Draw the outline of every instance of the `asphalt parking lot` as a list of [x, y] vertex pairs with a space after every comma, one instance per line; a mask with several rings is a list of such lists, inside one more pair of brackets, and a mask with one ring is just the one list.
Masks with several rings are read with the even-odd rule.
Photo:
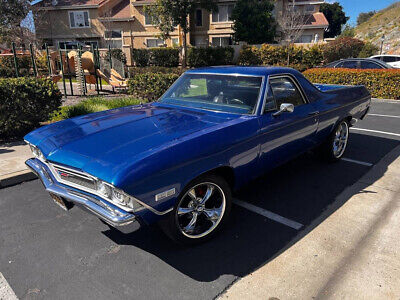
[[51, 200], [38, 179], [0, 190], [0, 271], [19, 298], [36, 299], [161, 299], [211, 299], [217, 296], [239, 277], [243, 277], [274, 258], [304, 233], [305, 229], [324, 212], [335, 209], [331, 205], [336, 197], [347, 187], [353, 184], [384, 156], [400, 144], [400, 103], [388, 101], [381, 102], [374, 100], [369, 116], [352, 128], [345, 160], [334, 164], [326, 164], [308, 153], [253, 182], [235, 195], [237, 205], [233, 207], [232, 216], [228, 228], [215, 239], [205, 244], [190, 248], [183, 248], [172, 243], [156, 226], [139, 228], [134, 233], [124, 234], [110, 228], [97, 219], [76, 208], [67, 213], [59, 209]]

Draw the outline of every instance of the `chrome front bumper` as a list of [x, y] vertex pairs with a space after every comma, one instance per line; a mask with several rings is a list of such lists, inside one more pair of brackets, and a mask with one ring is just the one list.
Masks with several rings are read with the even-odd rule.
[[116, 206], [96, 196], [80, 191], [77, 189], [58, 183], [46, 164], [35, 158], [26, 160], [26, 164], [41, 180], [46, 190], [50, 193], [61, 197], [66, 200], [84, 208], [110, 225], [114, 227], [125, 226], [131, 224], [135, 221], [135, 216], [131, 213], [124, 211]]

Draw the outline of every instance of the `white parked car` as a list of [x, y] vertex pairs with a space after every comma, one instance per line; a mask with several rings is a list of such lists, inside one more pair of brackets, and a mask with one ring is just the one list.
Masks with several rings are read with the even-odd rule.
[[369, 58], [380, 60], [395, 68], [400, 68], [400, 55], [374, 55], [376, 56], [372, 56]]

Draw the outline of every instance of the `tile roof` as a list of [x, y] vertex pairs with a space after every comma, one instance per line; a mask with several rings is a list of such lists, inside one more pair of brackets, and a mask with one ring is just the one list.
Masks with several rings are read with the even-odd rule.
[[322, 12], [317, 12], [308, 17], [304, 25], [309, 26], [329, 26], [329, 22], [327, 20], [325, 16]]
[[116, 5], [112, 8], [111, 17], [111, 18], [116, 19], [120, 19], [131, 18], [130, 5], [130, 0], [122, 0]]

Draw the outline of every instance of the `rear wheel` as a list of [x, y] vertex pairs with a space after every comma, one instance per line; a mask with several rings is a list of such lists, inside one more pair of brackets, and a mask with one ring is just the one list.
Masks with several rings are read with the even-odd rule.
[[321, 145], [320, 149], [320, 153], [321, 153], [323, 157], [329, 161], [336, 161], [340, 160], [343, 156], [347, 147], [349, 135], [349, 124], [347, 120], [344, 120], [339, 123], [335, 129], [331, 134], [325, 143]]
[[224, 179], [218, 176], [212, 175], [200, 177], [188, 185], [182, 193], [169, 217], [162, 224], [162, 228], [166, 234], [176, 242], [184, 244], [193, 244], [200, 243], [212, 237], [219, 232], [225, 223], [229, 215], [231, 207], [231, 194], [230, 187]]

